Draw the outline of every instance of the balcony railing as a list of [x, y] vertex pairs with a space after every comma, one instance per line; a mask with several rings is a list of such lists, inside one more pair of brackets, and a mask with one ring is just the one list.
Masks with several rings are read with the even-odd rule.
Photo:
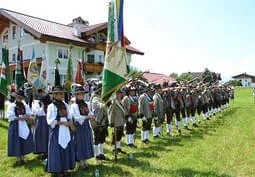
[[85, 62], [83, 65], [85, 74], [92, 73], [96, 73], [100, 74], [102, 72], [103, 68], [103, 63], [91, 63]]

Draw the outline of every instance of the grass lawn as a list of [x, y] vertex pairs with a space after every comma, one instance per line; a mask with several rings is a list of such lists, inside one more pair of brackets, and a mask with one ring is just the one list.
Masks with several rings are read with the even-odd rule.
[[[235, 102], [231, 104], [231, 108], [216, 116], [212, 117], [210, 121], [203, 121], [198, 128], [192, 128], [192, 131], [183, 130], [182, 135], [178, 137], [176, 128], [173, 131], [172, 136], [166, 136], [165, 127], [163, 135], [158, 139], [153, 139], [151, 131], [150, 136], [150, 143], [147, 145], [142, 144], [140, 138], [140, 129], [137, 133], [136, 142], [139, 148], [132, 151], [135, 160], [129, 160], [128, 155], [119, 155], [117, 162], [113, 161], [107, 162], [98, 162], [93, 159], [87, 161], [90, 167], [88, 171], [82, 170], [78, 170], [78, 163], [75, 169], [71, 172], [71, 176], [79, 177], [90, 176], [94, 176], [95, 169], [99, 169], [100, 176], [132, 176], [145, 177], [170, 176], [177, 177], [182, 176], [191, 177], [250, 177], [255, 176], [255, 110], [254, 108], [255, 104], [252, 95], [252, 88], [235, 89]], [[6, 156], [7, 144], [7, 136], [8, 122], [0, 120], [0, 177], [19, 176], [24, 176], [28, 177], [37, 176], [52, 176], [45, 172], [41, 161], [37, 159], [37, 156], [32, 154], [26, 156], [25, 159], [27, 163], [23, 166], [19, 167], [13, 167], [16, 158], [11, 158]], [[112, 159], [110, 145], [110, 137], [108, 137], [106, 144], [106, 155]], [[122, 139], [122, 145], [124, 151], [131, 152], [124, 144], [124, 139]]]

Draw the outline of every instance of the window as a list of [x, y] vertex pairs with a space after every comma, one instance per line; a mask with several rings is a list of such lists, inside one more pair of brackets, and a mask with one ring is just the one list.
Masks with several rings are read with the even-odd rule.
[[15, 40], [16, 38], [16, 26], [13, 26], [12, 29], [12, 39]]
[[103, 55], [99, 55], [99, 59], [98, 63], [103, 63], [104, 62], [103, 59], [104, 61], [104, 56]]
[[90, 63], [94, 63], [95, 59], [95, 55], [93, 54], [88, 54], [87, 57], [87, 62]]
[[60, 49], [62, 48], [58, 49], [57, 55], [59, 59], [68, 59], [68, 50], [66, 49]]
[[26, 35], [27, 34], [24, 29], [24, 28], [21, 27], [20, 30], [20, 37], [22, 37]]
[[8, 29], [3, 35], [3, 43], [4, 45], [8, 43]]
[[108, 39], [107, 38], [104, 33], [99, 33], [97, 36], [97, 40], [100, 42], [104, 42]]
[[12, 55], [12, 62], [15, 62], [16, 60], [16, 54], [14, 52]]

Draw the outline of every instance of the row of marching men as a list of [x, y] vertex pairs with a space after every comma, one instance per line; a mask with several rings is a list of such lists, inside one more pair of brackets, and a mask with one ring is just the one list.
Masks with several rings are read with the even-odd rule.
[[[228, 107], [230, 98], [234, 99], [234, 94], [232, 89], [225, 86], [221, 86], [195, 85], [190, 84], [185, 86], [172, 85], [168, 85], [168, 83], [164, 83], [162, 88], [160, 84], [143, 87], [143, 93], [139, 95], [136, 95], [137, 88], [130, 86], [127, 87], [127, 91], [124, 98], [120, 89], [117, 93], [117, 109], [119, 113], [117, 117], [117, 149], [119, 146], [119, 142], [123, 133], [124, 124], [126, 129], [126, 142], [129, 147], [134, 147], [134, 134], [136, 131], [138, 117], [141, 118], [142, 122], [141, 133], [141, 139], [143, 143], [149, 143], [149, 133], [152, 127], [153, 133], [153, 137], [155, 138], [159, 137], [162, 130], [162, 128], [166, 116], [166, 131], [169, 136], [171, 134], [173, 118], [175, 118], [175, 123], [179, 133], [181, 133], [181, 119], [185, 129], [189, 129], [188, 125], [190, 121], [193, 127], [197, 127], [200, 122], [202, 117], [206, 120], [210, 120], [210, 117]], [[197, 115], [197, 119], [196, 121], [195, 115]], [[112, 121], [110, 125], [114, 125]]]
[[[167, 133], [170, 133], [172, 128], [171, 124], [174, 114], [176, 118], [176, 126], [178, 129], [179, 133], [181, 133], [181, 117], [183, 122], [185, 129], [189, 129], [188, 127], [188, 123], [191, 122], [193, 127], [197, 127], [201, 120], [202, 114], [205, 121], [206, 120], [210, 120], [209, 116], [210, 117], [221, 111], [229, 106], [229, 100], [234, 98], [234, 93], [232, 89], [228, 87], [222, 86], [221, 87], [217, 86], [197, 85], [198, 86], [189, 85], [182, 87], [170, 87], [170, 89], [167, 85], [163, 85], [162, 93], [164, 101], [164, 107], [167, 119], [166, 130], [167, 128]], [[195, 116], [197, 113], [197, 121]]]

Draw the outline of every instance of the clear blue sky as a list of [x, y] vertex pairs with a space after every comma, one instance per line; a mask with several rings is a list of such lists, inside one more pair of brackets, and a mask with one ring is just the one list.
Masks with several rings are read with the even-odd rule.
[[[180, 73], [190, 71], [203, 71], [206, 66], [210, 70], [222, 73], [224, 79], [228, 79], [230, 76], [244, 72], [251, 74], [255, 74], [254, 68], [255, 64], [255, 1], [249, 0], [126, 0], [124, 7], [125, 19], [124, 23], [125, 33], [132, 42], [133, 46], [145, 52], [145, 56], [133, 56], [133, 65], [143, 70], [147, 70], [168, 74], [175, 72]], [[1, 7], [16, 11], [67, 24], [75, 17], [80, 16], [86, 19], [92, 24], [98, 23], [107, 20], [107, 5], [108, 0], [99, 0], [55, 1], [46, 0], [39, 6], [35, 1], [27, 0], [21, 1], [9, 0], [2, 4]]]

